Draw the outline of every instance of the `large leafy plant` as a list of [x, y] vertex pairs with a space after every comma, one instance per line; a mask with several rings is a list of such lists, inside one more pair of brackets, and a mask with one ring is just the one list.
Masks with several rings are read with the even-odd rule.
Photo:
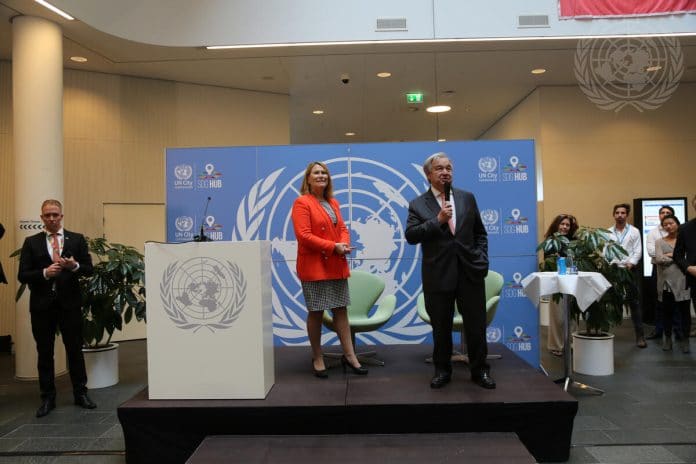
[[[623, 318], [623, 307], [626, 300], [634, 296], [637, 290], [631, 272], [625, 268], [620, 267], [612, 262], [626, 257], [627, 253], [619, 244], [612, 240], [610, 231], [600, 228], [580, 227], [576, 233], [574, 240], [570, 240], [565, 236], [557, 233], [549, 237], [537, 246], [537, 251], [543, 251], [545, 258], [539, 267], [543, 271], [557, 271], [556, 262], [557, 256], [562, 253], [571, 258], [579, 271], [594, 272], [600, 273], [608, 280], [612, 287], [608, 289], [601, 299], [593, 303], [585, 312], [581, 312], [574, 298], [572, 298], [571, 315], [577, 322], [583, 320], [586, 328], [584, 335], [597, 335], [601, 333], [610, 331], [612, 327], [620, 324]], [[554, 295], [555, 300], [561, 295]]]
[[83, 336], [85, 347], [93, 348], [109, 344], [115, 330], [122, 330], [123, 323], [128, 323], [135, 317], [137, 321], [146, 320], [146, 308], [144, 278], [144, 264], [143, 255], [133, 247], [110, 242], [103, 238], [88, 239], [88, 247], [94, 258], [94, 273], [90, 276], [81, 278], [83, 326]]

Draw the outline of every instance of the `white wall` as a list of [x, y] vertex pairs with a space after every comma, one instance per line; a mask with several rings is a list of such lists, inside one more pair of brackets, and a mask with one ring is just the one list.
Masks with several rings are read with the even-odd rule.
[[[493, 1], [451, 0], [355, 0], [347, 1], [325, 0], [196, 0], [52, 0], [55, 4], [96, 29], [123, 38], [139, 42], [169, 46], [188, 46], [380, 40], [561, 36], [643, 33], [659, 33], [696, 32], [696, 14], [627, 19], [594, 20], [558, 20], [558, 0], [497, 0]], [[376, 32], [376, 18], [407, 18], [407, 31]], [[549, 28], [518, 28], [518, 15], [549, 15]]]

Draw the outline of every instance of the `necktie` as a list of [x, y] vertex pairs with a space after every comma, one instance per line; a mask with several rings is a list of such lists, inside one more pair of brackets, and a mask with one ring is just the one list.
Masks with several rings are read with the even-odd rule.
[[[455, 233], [455, 226], [453, 217], [450, 217], [448, 221], [448, 225], [450, 230], [453, 236]], [[444, 208], [445, 202], [445, 197], [444, 193], [440, 193], [441, 206], [443, 206]]]
[[58, 234], [54, 233], [50, 235], [51, 239], [52, 254], [52, 258], [54, 263], [59, 262], [60, 258], [60, 247], [58, 238]]

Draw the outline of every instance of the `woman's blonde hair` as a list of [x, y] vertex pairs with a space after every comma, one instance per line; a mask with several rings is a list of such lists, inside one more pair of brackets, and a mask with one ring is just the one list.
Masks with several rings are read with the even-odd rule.
[[328, 182], [323, 194], [324, 198], [328, 200], [333, 197], [333, 190], [332, 179], [328, 168], [323, 162], [317, 161], [313, 161], [308, 164], [306, 169], [300, 192], [302, 194], [311, 193], [309, 184], [308, 180], [312, 170], [315, 165], [319, 165], [321, 167], [326, 171], [328, 178]]

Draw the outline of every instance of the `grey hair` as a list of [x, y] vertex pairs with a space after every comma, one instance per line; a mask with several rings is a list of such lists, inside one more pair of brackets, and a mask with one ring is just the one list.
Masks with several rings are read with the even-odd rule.
[[427, 177], [430, 173], [432, 164], [436, 159], [445, 158], [449, 159], [448, 155], [444, 152], [438, 152], [429, 156], [425, 161], [423, 165], [423, 170], [426, 176]]

